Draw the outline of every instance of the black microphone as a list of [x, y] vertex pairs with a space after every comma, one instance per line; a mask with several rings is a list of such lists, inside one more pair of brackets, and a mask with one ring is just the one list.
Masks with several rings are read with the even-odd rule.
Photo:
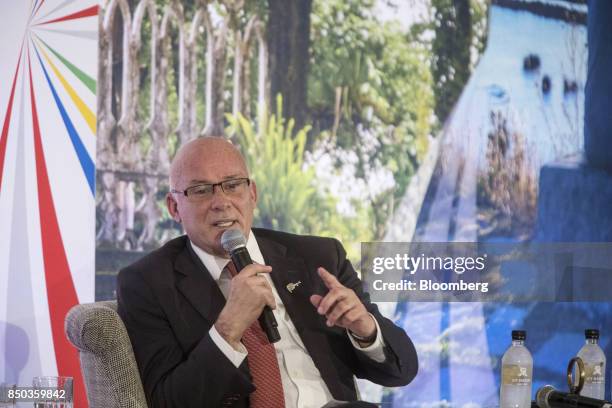
[[563, 392], [555, 390], [551, 385], [547, 385], [540, 388], [536, 393], [536, 400], [539, 408], [612, 408], [612, 404], [607, 401], [588, 397], [581, 396], [577, 394]]
[[[239, 272], [247, 266], [253, 263], [249, 253], [246, 247], [246, 239], [240, 230], [230, 229], [224, 232], [221, 237], [221, 244], [224, 250], [228, 252], [237, 271]], [[280, 340], [281, 337], [278, 330], [278, 325], [271, 308], [267, 304], [258, 319], [262, 330], [265, 332], [270, 343], [274, 343]]]

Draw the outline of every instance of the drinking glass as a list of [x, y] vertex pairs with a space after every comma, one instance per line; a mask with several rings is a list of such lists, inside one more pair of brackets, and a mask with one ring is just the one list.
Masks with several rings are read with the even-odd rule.
[[10, 407], [15, 406], [15, 399], [13, 398], [9, 398], [8, 394], [9, 390], [14, 390], [16, 386], [16, 384], [3, 383], [0, 383], [0, 407]]

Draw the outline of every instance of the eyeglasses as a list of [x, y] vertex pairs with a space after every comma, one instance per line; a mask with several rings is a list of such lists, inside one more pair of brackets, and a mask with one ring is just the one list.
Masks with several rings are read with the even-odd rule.
[[250, 184], [250, 178], [236, 178], [213, 184], [199, 184], [191, 186], [182, 191], [180, 190], [171, 190], [171, 193], [178, 194], [182, 194], [187, 197], [191, 201], [198, 201], [208, 199], [213, 197], [215, 189], [215, 187], [220, 186], [222, 191], [227, 195], [232, 196], [238, 196], [242, 195]]

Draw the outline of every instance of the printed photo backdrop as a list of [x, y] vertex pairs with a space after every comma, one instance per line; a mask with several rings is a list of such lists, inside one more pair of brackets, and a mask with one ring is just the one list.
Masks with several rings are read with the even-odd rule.
[[[114, 299], [116, 270], [182, 232], [163, 209], [170, 160], [178, 146], [196, 136], [224, 134], [242, 148], [260, 193], [255, 225], [294, 232], [332, 236], [342, 239], [354, 264], [359, 265], [359, 243], [367, 241], [444, 241], [515, 242], [538, 240], [537, 211], [540, 167], [583, 149], [584, 88], [586, 76], [586, 1], [373, 1], [254, 1], [236, 10], [230, 2], [218, 1], [206, 8], [192, 1], [142, 2], [104, 2], [101, 13], [99, 98], [98, 131], [96, 297]], [[509, 344], [511, 329], [525, 328], [535, 361], [535, 389], [546, 382], [562, 387], [564, 366], [582, 345], [585, 326], [606, 328], [608, 304], [553, 304], [411, 303], [409, 297], [399, 296], [396, 302], [379, 304], [386, 315], [396, 320], [415, 341], [420, 359], [420, 373], [411, 385], [390, 391], [360, 380], [362, 397], [394, 406], [498, 405], [501, 356]], [[607, 337], [602, 329], [602, 346], [608, 348]]]

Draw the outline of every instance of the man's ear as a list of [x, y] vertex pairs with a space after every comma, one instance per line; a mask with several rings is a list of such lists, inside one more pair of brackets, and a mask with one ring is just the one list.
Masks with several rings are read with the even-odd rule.
[[181, 220], [178, 208], [178, 204], [174, 197], [173, 198], [172, 193], [169, 192], [166, 196], [166, 203], [168, 211], [172, 217], [176, 222], [181, 223]]
[[257, 192], [257, 188], [256, 184], [254, 180], [251, 180], [250, 185], [250, 190], [251, 196], [255, 204], [256, 202], [257, 204], [257, 199], [258, 197]]

